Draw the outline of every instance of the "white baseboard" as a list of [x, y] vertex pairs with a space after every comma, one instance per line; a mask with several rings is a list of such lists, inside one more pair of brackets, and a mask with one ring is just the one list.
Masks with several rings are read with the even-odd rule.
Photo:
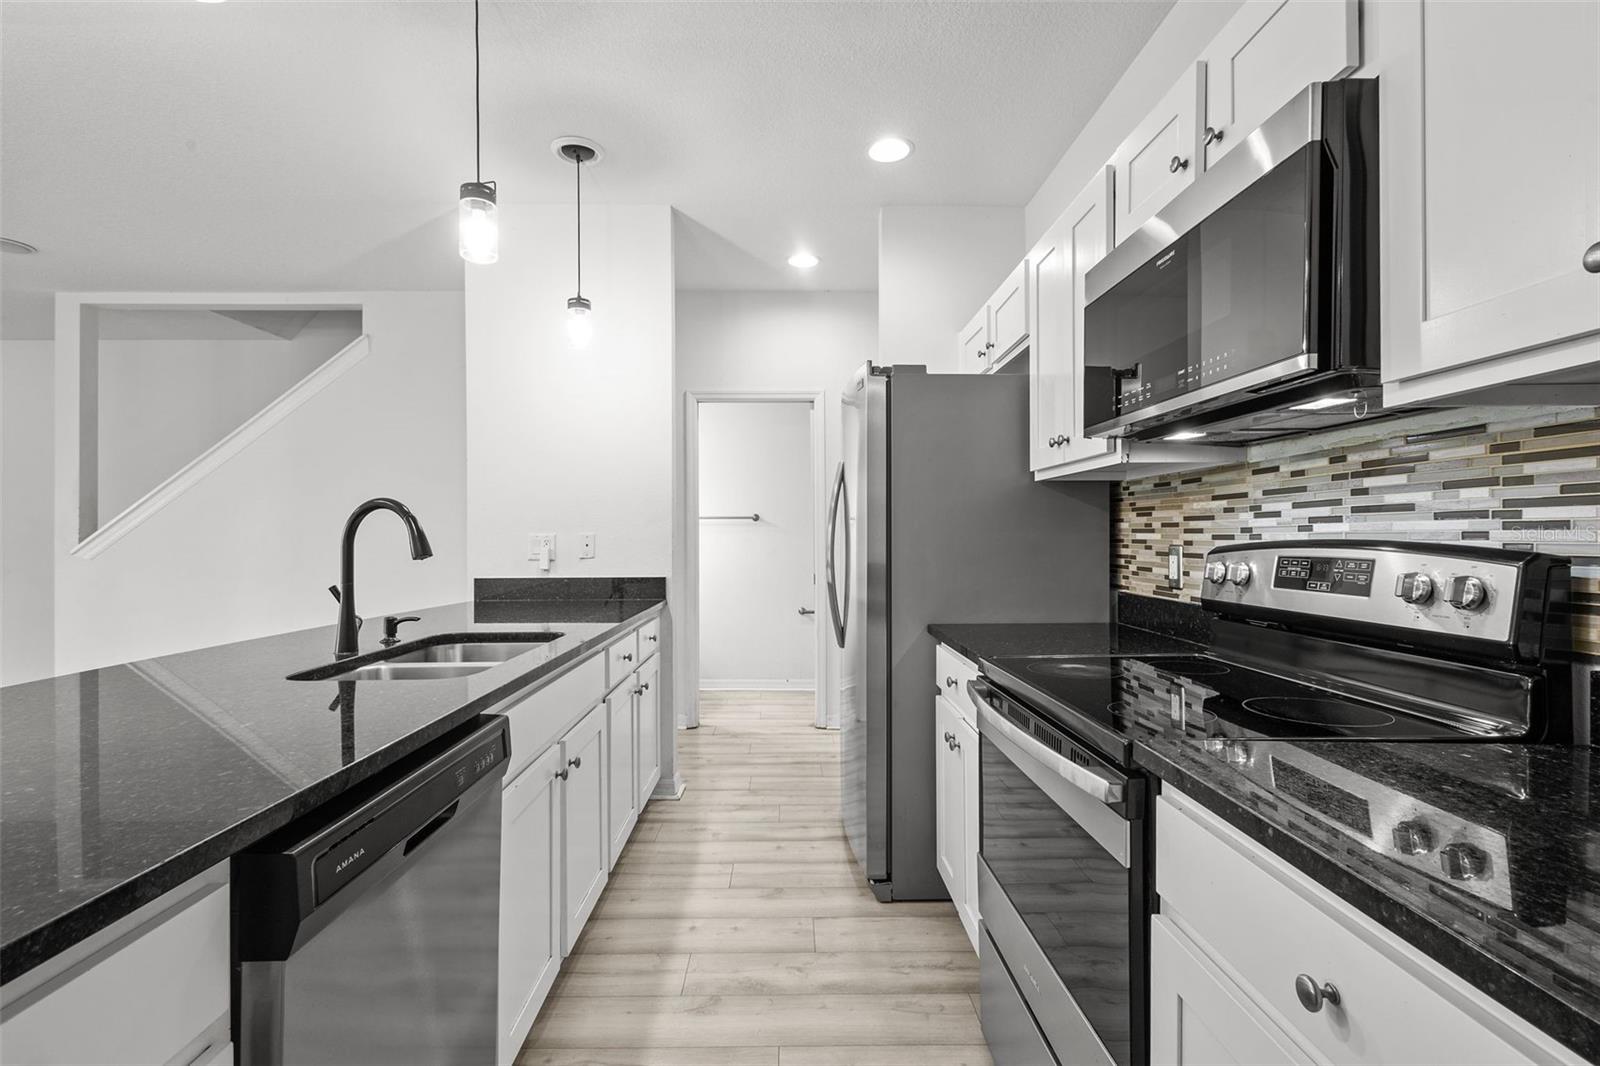
[[810, 680], [764, 679], [707, 679], [700, 682], [699, 687], [700, 691], [766, 691], [815, 692], [815, 682]]

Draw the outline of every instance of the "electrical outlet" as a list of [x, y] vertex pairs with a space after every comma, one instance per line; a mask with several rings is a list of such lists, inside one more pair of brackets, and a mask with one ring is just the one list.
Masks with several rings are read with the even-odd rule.
[[1174, 544], [1169, 547], [1167, 566], [1167, 582], [1169, 589], [1178, 590], [1183, 587], [1183, 550], [1181, 544]]
[[595, 534], [591, 533], [580, 534], [579, 551], [579, 559], [593, 559], [595, 556]]
[[554, 534], [544, 533], [529, 534], [528, 549], [528, 559], [533, 560], [538, 560], [542, 557], [553, 560], [556, 554], [556, 539]]

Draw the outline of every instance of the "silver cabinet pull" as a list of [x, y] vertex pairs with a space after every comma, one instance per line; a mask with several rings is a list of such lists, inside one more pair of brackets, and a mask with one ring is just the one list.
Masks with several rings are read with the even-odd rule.
[[576, 769], [581, 767], [581, 756], [576, 756], [568, 760], [568, 766]]
[[566, 767], [560, 770], [555, 772], [554, 777], [563, 781], [567, 780], [569, 778], [570, 772]]
[[632, 662], [635, 656], [631, 653], [622, 653], [621, 659], [626, 662]]
[[1341, 995], [1336, 986], [1331, 983], [1324, 983], [1320, 987], [1310, 975], [1302, 973], [1295, 978], [1295, 992], [1301, 1004], [1308, 1012], [1315, 1013], [1320, 1011], [1325, 1003], [1338, 1007], [1341, 1002]]
[[945, 683], [947, 687], [953, 690], [957, 688], [957, 683], [953, 676], [947, 676]]
[[1204, 132], [1204, 145], [1209, 146], [1223, 140], [1223, 131], [1210, 126], [1207, 126]]
[[1597, 241], [1586, 250], [1582, 260], [1584, 269], [1589, 272], [1600, 274], [1600, 241]]
[[1188, 160], [1175, 155], [1173, 156], [1169, 165], [1169, 172], [1176, 173], [1187, 168], [1190, 165]]

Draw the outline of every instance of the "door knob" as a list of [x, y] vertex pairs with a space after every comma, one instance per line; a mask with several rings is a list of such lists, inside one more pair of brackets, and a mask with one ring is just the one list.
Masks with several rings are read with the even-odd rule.
[[1585, 252], [1582, 260], [1584, 269], [1589, 272], [1600, 274], [1600, 242], [1595, 242]]
[[801, 616], [806, 616], [815, 615], [815, 610], [803, 607], [802, 607], [798, 609], [798, 614]]

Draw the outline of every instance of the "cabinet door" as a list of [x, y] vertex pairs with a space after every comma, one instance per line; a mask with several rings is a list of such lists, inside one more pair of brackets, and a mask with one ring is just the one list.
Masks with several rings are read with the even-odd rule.
[[936, 696], [935, 739], [936, 866], [953, 900], [959, 909], [965, 892], [965, 882], [961, 857], [964, 851], [965, 815], [964, 810], [963, 783], [958, 754], [951, 748], [958, 716], [947, 700]]
[[1160, 914], [1151, 918], [1150, 972], [1151, 976], [1151, 1062], [1176, 1066], [1232, 1064], [1307, 1063], [1312, 1061], [1172, 923]]
[[987, 305], [958, 334], [958, 370], [964, 373], [981, 373], [987, 369], [988, 362], [989, 322], [989, 311]]
[[1192, 183], [1199, 168], [1195, 164], [1199, 147], [1197, 121], [1205, 86], [1205, 64], [1196, 62], [1124, 142], [1113, 156], [1116, 190], [1115, 240], [1120, 244]]
[[977, 877], [979, 846], [979, 776], [978, 771], [979, 733], [966, 718], [958, 718], [953, 728], [956, 738], [956, 753], [959, 757], [962, 782], [964, 830], [962, 838], [961, 867], [963, 882], [963, 895], [957, 906], [959, 915], [975, 950], [978, 950], [979, 919]]
[[1034, 470], [1073, 460], [1105, 455], [1114, 445], [1103, 439], [1083, 436], [1080, 385], [1083, 373], [1083, 314], [1085, 299], [1085, 275], [1110, 249], [1113, 192], [1111, 168], [1107, 167], [1068, 207], [1028, 258], [1032, 279], [1031, 373], [1035, 399]]
[[[1385, 215], [1386, 334], [1383, 361], [1385, 381], [1425, 375], [1600, 333], [1600, 275], [1584, 271], [1585, 251], [1600, 241], [1600, 83], [1596, 75], [1596, 42], [1600, 40], [1600, 4], [1551, 0], [1487, 0], [1481, 3], [1410, 0], [1396, 20], [1396, 60], [1385, 74], [1382, 115]], [[1600, 340], [1573, 351], [1571, 366], [1600, 357]], [[1487, 386], [1519, 376], [1504, 373], [1475, 375], [1474, 385]]]
[[1017, 266], [989, 301], [991, 327], [990, 348], [991, 362], [996, 362], [1010, 353], [1027, 338], [1029, 329], [1027, 286], [1027, 264], [1025, 260]]
[[635, 702], [636, 722], [637, 777], [636, 798], [637, 808], [642, 811], [659, 779], [661, 766], [660, 743], [659, 660], [650, 660], [639, 672], [639, 693]]
[[1358, 0], [1248, 0], [1201, 55], [1205, 66], [1205, 102], [1201, 136], [1204, 168], [1209, 169], [1311, 82], [1339, 79], [1360, 64]]
[[561, 741], [564, 778], [561, 786], [563, 865], [563, 953], [569, 953], [605, 886], [608, 870], [608, 836], [606, 816], [606, 706], [602, 703], [591, 710]]
[[635, 720], [638, 691], [638, 674], [630, 674], [605, 702], [607, 729], [607, 775], [608, 869], [615, 864], [637, 820], [637, 789]]
[[564, 764], [560, 744], [552, 745], [509, 784], [503, 791], [499, 962], [500, 988], [498, 1061], [504, 1066], [512, 1063], [556, 975], [562, 958], [561, 935], [560, 872], [561, 866], [560, 771]]

